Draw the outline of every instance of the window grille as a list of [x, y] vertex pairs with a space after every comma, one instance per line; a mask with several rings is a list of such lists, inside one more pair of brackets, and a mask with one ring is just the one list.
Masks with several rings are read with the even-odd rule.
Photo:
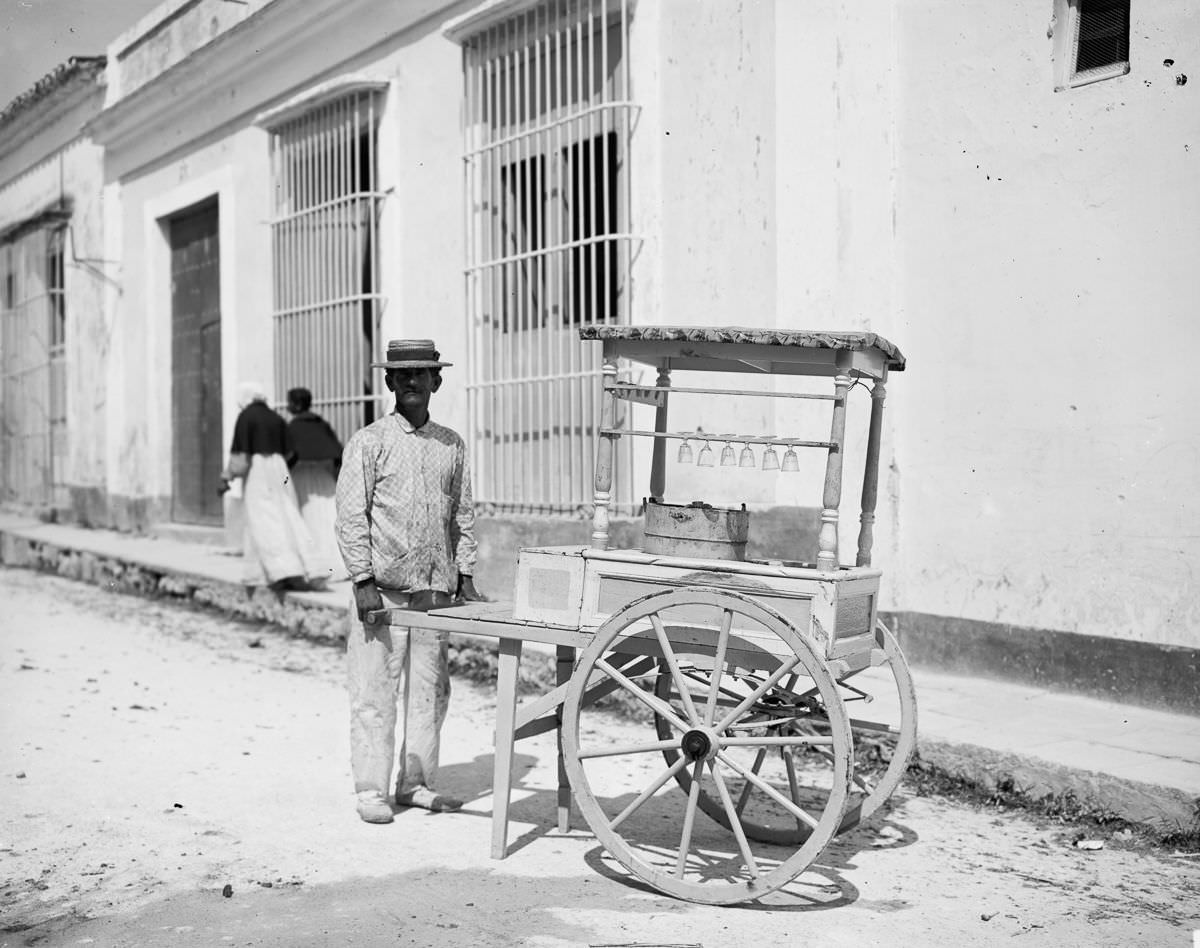
[[1127, 74], [1130, 70], [1130, 0], [1055, 0], [1055, 22], [1066, 24], [1064, 29], [1054, 31], [1054, 54], [1056, 90], [1060, 91]]
[[[477, 502], [486, 509], [586, 516], [591, 510], [600, 370], [599, 347], [584, 347], [577, 335], [582, 324], [629, 322], [632, 236], [629, 232], [630, 131], [635, 105], [631, 102], [628, 60], [629, 11], [627, 0], [550, 0], [475, 33], [464, 40], [467, 239], [466, 290], [468, 317], [468, 426]], [[614, 508], [625, 513], [632, 508], [632, 477], [617, 476]], [[631, 459], [625, 453], [617, 462], [627, 468]]]
[[62, 486], [67, 451], [66, 366], [67, 304], [65, 274], [65, 246], [67, 235], [66, 227], [58, 226], [46, 231], [46, 287], [49, 329], [50, 412], [49, 416], [51, 449], [51, 483], [56, 486]]
[[0, 311], [0, 384], [3, 388], [0, 421], [0, 443], [4, 500], [32, 506], [49, 506], [57, 500], [55, 488], [62, 488], [66, 447], [65, 366], [66, 319], [64, 225], [25, 227], [0, 245], [0, 277], [3, 289]]
[[380, 310], [378, 251], [378, 223], [383, 194], [379, 192], [377, 159], [378, 93], [357, 91], [322, 104], [270, 130], [275, 202], [271, 221], [274, 271], [274, 336], [276, 397], [282, 404], [290, 387], [306, 387], [313, 393], [313, 410], [325, 416], [344, 442], [354, 431], [376, 419], [384, 395], [369, 364], [377, 352]]
[[1094, 70], [1125, 66], [1129, 58], [1129, 24], [1130, 0], [1079, 0], [1076, 17], [1075, 70], [1076, 75]]

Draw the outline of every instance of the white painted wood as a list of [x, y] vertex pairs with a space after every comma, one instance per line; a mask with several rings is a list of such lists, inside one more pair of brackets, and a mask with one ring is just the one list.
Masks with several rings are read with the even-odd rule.
[[830, 449], [827, 461], [818, 542], [817, 564], [819, 568], [829, 570], [837, 569], [839, 564], [838, 545], [838, 525], [845, 446], [845, 423], [847, 395], [852, 379], [844, 369], [845, 361], [839, 359], [839, 373], [835, 379], [836, 398], [834, 405], [830, 441], [835, 447]]

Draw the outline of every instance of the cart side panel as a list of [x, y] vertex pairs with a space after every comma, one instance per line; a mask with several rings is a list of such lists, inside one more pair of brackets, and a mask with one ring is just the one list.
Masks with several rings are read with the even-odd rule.
[[730, 590], [753, 596], [755, 600], [783, 615], [797, 630], [806, 635], [811, 631], [811, 603], [814, 596], [819, 595], [820, 582], [796, 577], [746, 575], [724, 570], [699, 570], [692, 566], [674, 566], [660, 561], [655, 564], [586, 558], [581, 627], [593, 629], [630, 602], [651, 593], [696, 586]]
[[852, 665], [861, 666], [875, 646], [874, 626], [878, 605], [879, 577], [875, 575], [837, 583], [823, 582], [820, 594], [814, 601], [812, 615], [815, 634], [825, 645], [827, 659], [847, 659]]
[[571, 626], [579, 626], [584, 580], [583, 546], [522, 549], [519, 554], [514, 591], [513, 617], [517, 620]]

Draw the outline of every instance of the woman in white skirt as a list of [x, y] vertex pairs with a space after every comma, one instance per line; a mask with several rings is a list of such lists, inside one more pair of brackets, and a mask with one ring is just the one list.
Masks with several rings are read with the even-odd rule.
[[336, 434], [326, 420], [311, 410], [312, 394], [307, 388], [298, 387], [288, 391], [287, 409], [292, 418], [288, 423], [289, 461], [301, 514], [319, 552], [331, 564], [330, 581], [340, 581], [348, 578], [337, 543], [334, 527], [336, 478], [341, 462], [343, 447]]
[[244, 477], [244, 516], [243, 551], [245, 567], [243, 582], [247, 585], [270, 585], [276, 589], [307, 588], [323, 583], [329, 571], [303, 521], [285, 457], [287, 450], [287, 423], [266, 404], [266, 396], [261, 384], [246, 382], [238, 387], [238, 404], [241, 409], [235, 424], [230, 460], [221, 478], [226, 485], [236, 477]]

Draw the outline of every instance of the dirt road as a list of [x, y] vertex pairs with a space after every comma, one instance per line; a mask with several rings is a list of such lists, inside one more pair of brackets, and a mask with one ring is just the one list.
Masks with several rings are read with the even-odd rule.
[[820, 944], [826, 946], [902, 945], [1189, 946], [1200, 923], [1200, 858], [1135, 850], [1110, 837], [1098, 852], [1077, 849], [1071, 830], [901, 793], [887, 821], [842, 836], [802, 877], [760, 903], [724, 908], [675, 901], [628, 879], [581, 823], [566, 836], [552, 830], [557, 767], [551, 734], [519, 744], [511, 856], [489, 860], [492, 691], [457, 681], [445, 737], [442, 786], [470, 801], [459, 815], [403, 811], [392, 826], [366, 826], [354, 815], [340, 652], [217, 617], [32, 573], [0, 569], [0, 945], [521, 946]]

